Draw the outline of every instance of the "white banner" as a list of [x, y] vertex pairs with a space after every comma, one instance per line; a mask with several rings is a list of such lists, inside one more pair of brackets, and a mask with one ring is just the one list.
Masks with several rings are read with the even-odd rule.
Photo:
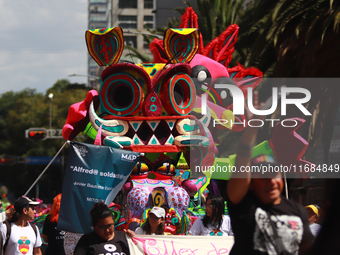
[[170, 235], [166, 236], [156, 235], [139, 235], [132, 238], [127, 238], [131, 255], [201, 255], [216, 255], [229, 254], [232, 247], [234, 243], [234, 236], [228, 236], [225, 237], [221, 236], [190, 236]]

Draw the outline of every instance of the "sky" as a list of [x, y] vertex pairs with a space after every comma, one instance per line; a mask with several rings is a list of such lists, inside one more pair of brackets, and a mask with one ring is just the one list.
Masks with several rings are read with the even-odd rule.
[[0, 95], [9, 91], [20, 91], [26, 88], [36, 89], [37, 92], [45, 93], [47, 89], [51, 87], [60, 79], [67, 79], [72, 83], [87, 83], [87, 77], [68, 77], [72, 74], [87, 75], [87, 49], [85, 41], [85, 32], [87, 29], [87, 0], [0, 0]]

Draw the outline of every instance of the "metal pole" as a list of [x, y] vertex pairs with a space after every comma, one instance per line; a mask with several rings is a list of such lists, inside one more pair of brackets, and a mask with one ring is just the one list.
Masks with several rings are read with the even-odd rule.
[[28, 196], [27, 195], [39, 180], [56, 158], [65, 146], [69, 141], [66, 141], [62, 146], [57, 153], [52, 159], [42, 172], [31, 186], [26, 192], [24, 195], [24, 196]]
[[38, 198], [39, 198], [39, 183], [37, 183], [36, 186], [36, 193], [35, 197]]
[[288, 193], [288, 189], [287, 182], [286, 172], [284, 172], [284, 180], [285, 190], [286, 198], [289, 199]]
[[53, 93], [50, 93], [48, 96], [50, 100], [50, 116], [49, 125], [49, 129], [52, 129], [52, 105], [53, 95], [54, 97]]
[[50, 118], [49, 125], [49, 129], [52, 129], [52, 100], [51, 98], [50, 105]]

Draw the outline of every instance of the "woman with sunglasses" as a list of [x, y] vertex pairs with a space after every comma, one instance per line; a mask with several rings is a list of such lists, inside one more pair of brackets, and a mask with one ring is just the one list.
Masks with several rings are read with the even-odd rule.
[[217, 236], [227, 236], [234, 235], [231, 228], [231, 224], [229, 216], [224, 215], [225, 207], [222, 197], [218, 196], [208, 196], [206, 204], [206, 212], [205, 216], [197, 219], [192, 226], [189, 231], [189, 235]]
[[129, 255], [130, 253], [126, 237], [123, 232], [114, 230], [114, 217], [110, 209], [102, 202], [95, 203], [90, 212], [92, 220], [92, 224], [94, 229], [95, 230], [82, 236], [78, 242], [75, 248], [74, 255], [86, 255], [109, 254], [122, 254]]
[[165, 211], [163, 208], [159, 207], [153, 207], [149, 213], [148, 217], [145, 223], [142, 227], [138, 227], [135, 231], [136, 236], [137, 235], [164, 235], [165, 223]]

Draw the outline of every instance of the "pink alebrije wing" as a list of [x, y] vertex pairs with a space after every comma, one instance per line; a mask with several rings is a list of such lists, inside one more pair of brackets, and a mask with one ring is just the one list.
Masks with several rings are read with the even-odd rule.
[[[306, 120], [299, 118], [290, 118], [290, 119], [282, 120], [286, 122], [285, 127], [281, 125], [282, 121], [276, 125], [273, 131], [272, 137], [269, 141], [270, 146], [274, 152], [275, 156], [279, 163], [286, 166], [292, 164], [292, 165], [311, 164], [311, 163], [301, 159], [305, 152], [309, 144], [303, 137], [296, 133], [296, 131]], [[297, 123], [296, 127], [287, 127], [294, 124]]]
[[147, 206], [148, 202], [149, 193], [147, 189], [135, 187], [131, 189], [131, 190], [127, 195], [127, 205], [132, 214], [132, 216], [139, 217], [141, 216]]
[[92, 101], [94, 102], [94, 106], [96, 110], [97, 109], [99, 105], [99, 98], [98, 93], [96, 90], [92, 90], [87, 93], [87, 95], [86, 99], [80, 102], [74, 104], [70, 106], [67, 118], [64, 127], [63, 125], [62, 135], [64, 139], [69, 140], [73, 140], [78, 134], [84, 130], [89, 122], [88, 109]]
[[85, 36], [86, 42], [88, 49], [89, 53], [99, 66], [107, 66], [118, 63], [123, 51], [124, 47], [123, 30], [119, 27], [115, 27], [113, 28], [98, 29], [92, 30], [87, 30]]

